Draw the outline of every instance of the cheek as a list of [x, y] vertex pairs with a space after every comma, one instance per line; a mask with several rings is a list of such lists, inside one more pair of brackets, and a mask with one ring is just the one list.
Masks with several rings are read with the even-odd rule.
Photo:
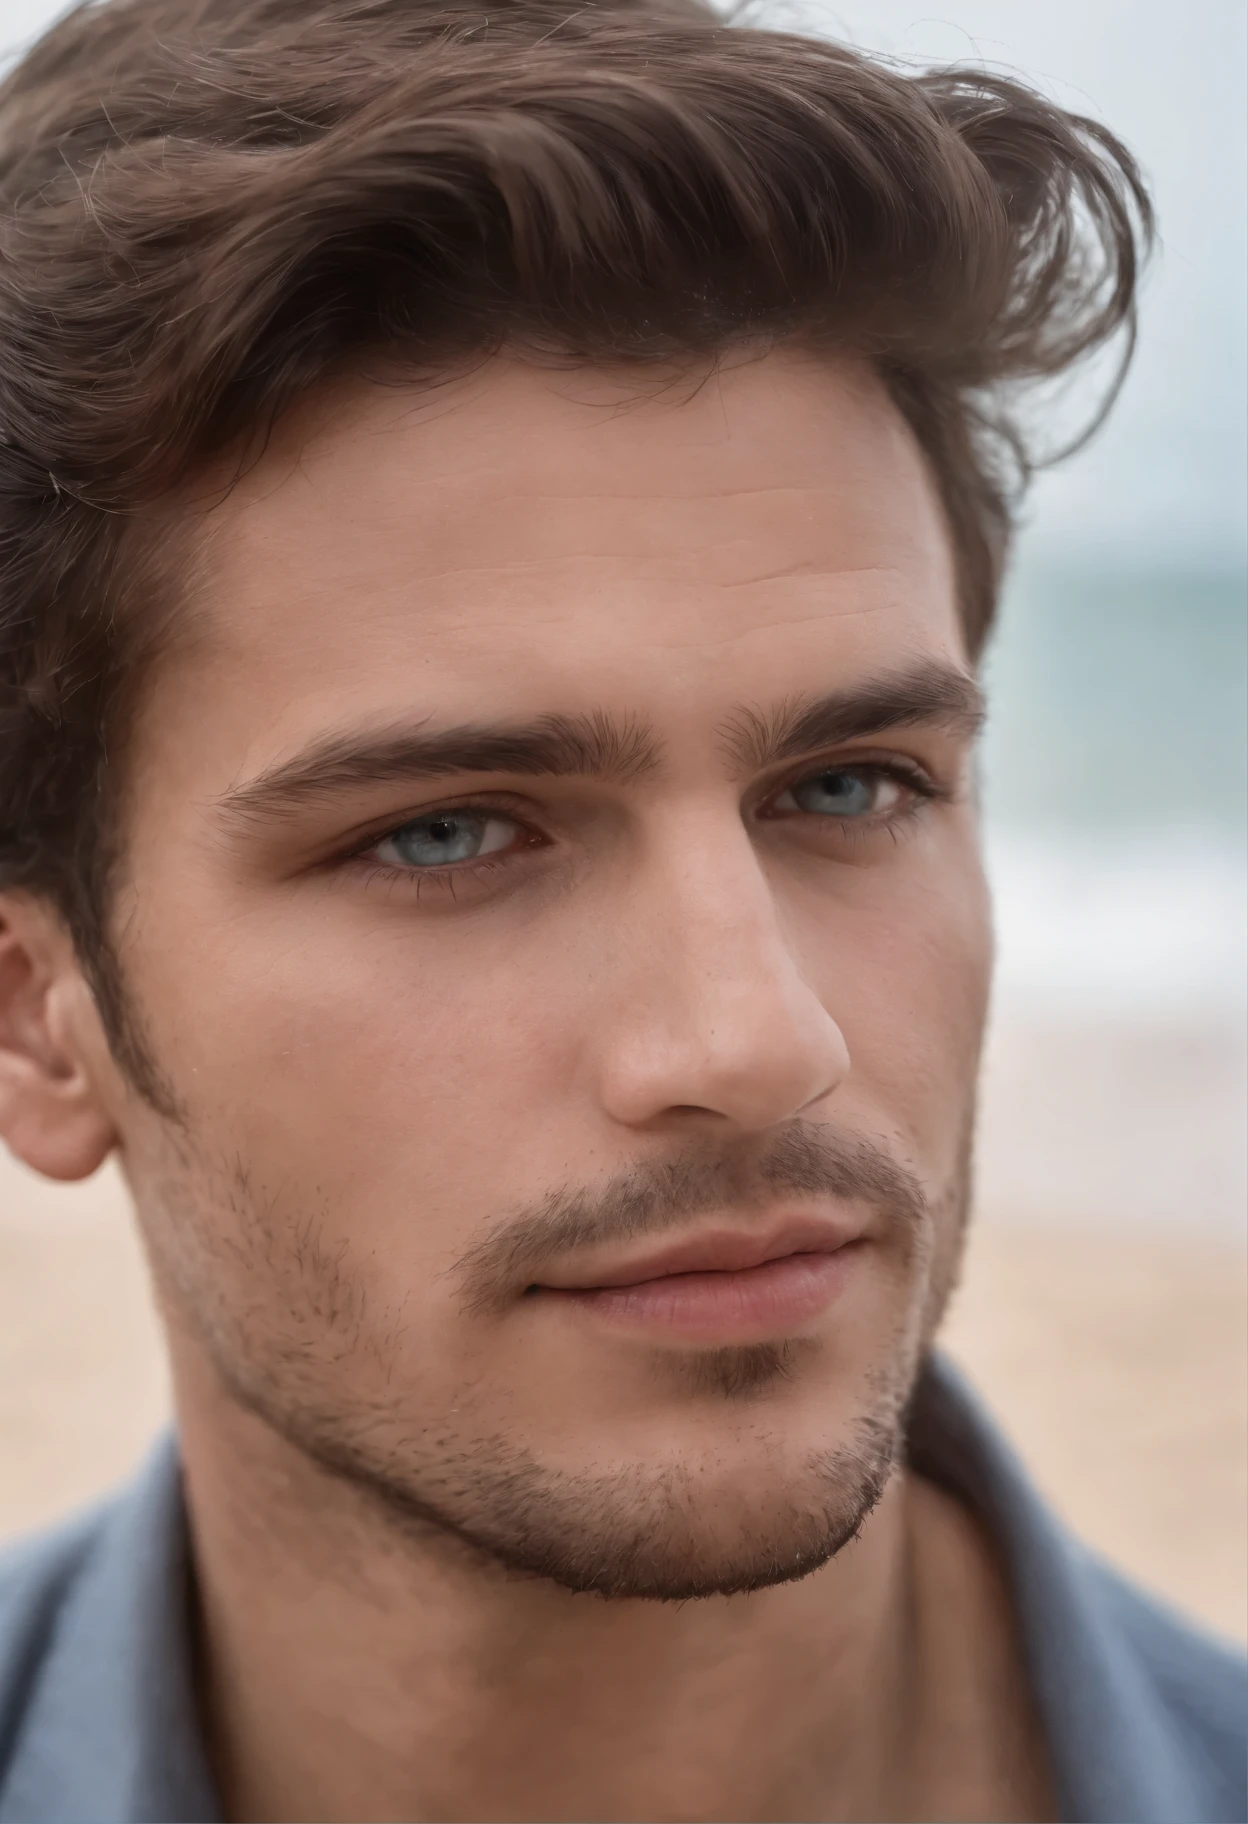
[[961, 1141], [976, 1077], [991, 978], [992, 944], [989, 899], [980, 864], [970, 849], [955, 867], [916, 875], [899, 888], [841, 911], [819, 968], [819, 993], [845, 1036], [851, 1067], [847, 1088], [854, 1103], [906, 1137], [920, 1160], [943, 1172]]
[[332, 1221], [380, 1238], [420, 1214], [419, 1232], [431, 1240], [441, 1230], [451, 1248], [463, 1224], [496, 1213], [511, 1184], [548, 1183], [551, 1152], [563, 1163], [573, 1156], [559, 1145], [559, 1123], [574, 1092], [578, 999], [561, 956], [538, 943], [517, 945], [432, 920], [422, 927], [397, 913], [359, 923], [320, 904], [292, 912], [291, 905], [202, 927], [198, 949], [144, 944], [141, 998], [160, 1015], [151, 1021], [153, 1044], [204, 1141], [236, 1149], [267, 1188], [327, 1211]]

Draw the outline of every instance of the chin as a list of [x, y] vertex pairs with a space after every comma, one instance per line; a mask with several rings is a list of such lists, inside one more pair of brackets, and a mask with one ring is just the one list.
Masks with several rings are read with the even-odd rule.
[[662, 1450], [611, 1463], [562, 1468], [510, 1437], [458, 1437], [455, 1450], [409, 1461], [397, 1452], [382, 1459], [326, 1437], [290, 1439], [343, 1482], [408, 1544], [493, 1573], [545, 1581], [570, 1592], [610, 1599], [676, 1602], [756, 1591], [804, 1577], [826, 1563], [854, 1539], [885, 1490], [899, 1455], [898, 1425], [863, 1417], [837, 1440], [812, 1449], [784, 1431], [710, 1447], [703, 1426], [691, 1431], [683, 1449], [668, 1433]]
[[559, 1487], [559, 1479], [545, 1474], [508, 1513], [506, 1526], [460, 1534], [511, 1572], [546, 1579], [569, 1591], [619, 1600], [678, 1601], [746, 1593], [802, 1578], [822, 1566], [853, 1540], [883, 1493], [896, 1460], [895, 1440], [865, 1427], [852, 1443], [786, 1466], [748, 1454], [728, 1466], [717, 1455], [713, 1467], [682, 1461], [638, 1464], [595, 1479], [581, 1474]]

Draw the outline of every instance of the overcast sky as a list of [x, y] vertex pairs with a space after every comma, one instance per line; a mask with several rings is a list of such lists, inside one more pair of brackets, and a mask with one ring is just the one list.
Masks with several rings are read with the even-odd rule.
[[[1031, 544], [1045, 550], [1127, 562], [1242, 566], [1245, 558], [1248, 390], [1246, 270], [1248, 266], [1248, 142], [1244, 75], [1248, 62], [1248, 6], [1238, 0], [1001, 0], [956, 0], [925, 9], [911, 0], [764, 0], [759, 12], [770, 21], [811, 26], [863, 46], [921, 61], [980, 61], [1021, 72], [1064, 103], [1104, 118], [1133, 148], [1154, 184], [1164, 245], [1146, 291], [1140, 352], [1115, 420], [1092, 449], [1043, 482], [1034, 502]], [[48, 0], [0, 0], [0, 32], [10, 48], [29, 40], [62, 9]]]

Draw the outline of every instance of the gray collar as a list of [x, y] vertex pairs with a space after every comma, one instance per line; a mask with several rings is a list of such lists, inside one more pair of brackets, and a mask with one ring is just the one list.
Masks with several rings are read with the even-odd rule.
[[176, 1442], [168, 1433], [155, 1446], [137, 1477], [114, 1498], [78, 1524], [82, 1548], [65, 1583], [21, 1726], [20, 1736], [0, 1797], [0, 1824], [215, 1824], [223, 1815], [207, 1763], [194, 1692], [189, 1545]]

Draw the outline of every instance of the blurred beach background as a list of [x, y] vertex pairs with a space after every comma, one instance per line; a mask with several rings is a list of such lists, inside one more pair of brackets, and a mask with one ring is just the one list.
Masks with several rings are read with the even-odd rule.
[[[1139, 356], [1114, 420], [1092, 447], [1036, 486], [988, 669], [993, 710], [983, 759], [988, 848], [996, 895], [1001, 965], [984, 1082], [976, 1227], [945, 1338], [1006, 1424], [1043, 1489], [1092, 1544], [1182, 1607], [1235, 1637], [1248, 1634], [1248, 1351], [1246, 965], [1248, 954], [1248, 590], [1245, 536], [1245, 23], [1243, 0], [968, 0], [931, 15], [897, 0], [756, 8], [769, 21], [816, 29], [916, 63], [976, 62], [1020, 72], [1069, 105], [1108, 121], [1139, 155], [1158, 199], [1163, 244], [1145, 290]], [[154, 1320], [121, 1189], [110, 1169], [82, 1187], [42, 1186], [0, 1154], [0, 1537], [42, 1521], [107, 1484], [133, 1463], [165, 1412], [166, 1395]], [[0, 50], [26, 43], [58, 10], [42, 0], [3, 0]], [[1093, 376], [1062, 408], [1076, 414], [1093, 394]]]

